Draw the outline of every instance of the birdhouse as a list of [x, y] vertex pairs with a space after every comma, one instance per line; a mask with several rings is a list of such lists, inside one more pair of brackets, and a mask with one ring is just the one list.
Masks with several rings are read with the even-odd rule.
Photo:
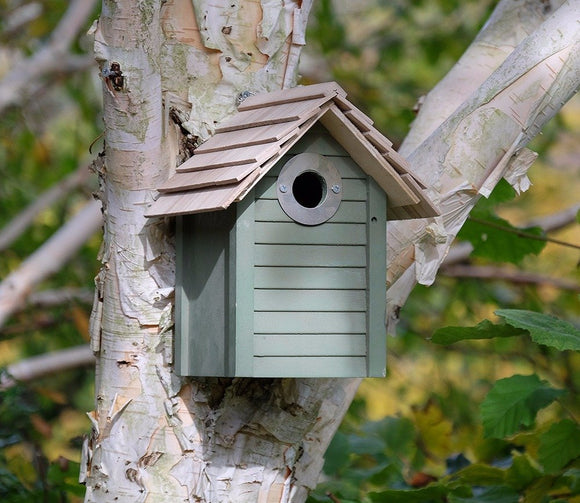
[[176, 174], [159, 188], [160, 195], [148, 211], [149, 217], [176, 216], [176, 320], [175, 367], [178, 374], [188, 376], [308, 377], [351, 377], [384, 376], [386, 367], [385, 301], [386, 297], [386, 220], [433, 216], [439, 214], [424, 193], [424, 185], [409, 173], [406, 161], [391, 148], [391, 143], [372, 126], [372, 121], [350, 103], [337, 83], [325, 83], [252, 96], [243, 101], [234, 115], [216, 127], [216, 134], [196, 149], [193, 156], [178, 167]]

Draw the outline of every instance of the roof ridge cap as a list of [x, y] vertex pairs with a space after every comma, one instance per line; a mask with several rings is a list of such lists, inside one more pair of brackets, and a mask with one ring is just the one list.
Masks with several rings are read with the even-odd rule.
[[326, 97], [331, 100], [336, 96], [341, 96], [346, 97], [346, 93], [342, 87], [334, 81], [301, 86], [250, 95], [239, 104], [237, 108], [238, 112], [255, 109], [263, 108], [280, 104], [312, 100]]

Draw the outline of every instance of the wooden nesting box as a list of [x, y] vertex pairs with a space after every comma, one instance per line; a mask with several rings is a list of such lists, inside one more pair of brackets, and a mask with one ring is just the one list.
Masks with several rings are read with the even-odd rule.
[[177, 216], [176, 313], [175, 365], [177, 374], [195, 376], [302, 377], [348, 377], [385, 376], [386, 364], [385, 301], [386, 295], [386, 220], [432, 216], [438, 213], [423, 192], [424, 187], [408, 171], [406, 162], [391, 147], [391, 143], [372, 126], [372, 121], [347, 101], [345, 92], [334, 82], [252, 96], [243, 102], [235, 115], [217, 127], [215, 135], [197, 149], [192, 157], [177, 168], [177, 174], [159, 188], [160, 196], [148, 211], [148, 216]]

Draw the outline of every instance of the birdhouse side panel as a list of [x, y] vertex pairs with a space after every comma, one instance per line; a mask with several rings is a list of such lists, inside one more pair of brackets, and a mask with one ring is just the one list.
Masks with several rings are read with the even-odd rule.
[[175, 357], [176, 371], [179, 375], [198, 376], [225, 376], [231, 374], [231, 364], [229, 360], [229, 349], [231, 345], [229, 324], [230, 294], [229, 264], [230, 258], [230, 235], [235, 225], [235, 210], [223, 211], [178, 217], [176, 233], [176, 328]]
[[367, 377], [386, 377], [386, 356], [387, 352], [386, 341], [386, 280], [387, 258], [386, 248], [387, 200], [386, 195], [374, 180], [369, 177], [368, 194], [367, 235], [368, 240], [367, 253], [367, 296], [368, 302], [367, 319], [368, 323], [367, 340]]

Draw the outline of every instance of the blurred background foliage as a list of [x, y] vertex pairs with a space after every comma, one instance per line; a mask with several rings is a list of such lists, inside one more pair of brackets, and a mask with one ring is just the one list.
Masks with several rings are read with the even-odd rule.
[[[477, 249], [462, 265], [498, 268], [486, 278], [467, 278], [451, 268], [443, 268], [432, 288], [417, 287], [402, 312], [397, 337], [389, 339], [388, 379], [365, 379], [329, 451], [324, 479], [310, 501], [445, 501], [440, 481], [470, 464], [490, 468], [466, 478], [484, 487], [470, 495], [459, 492], [448, 501], [517, 501], [512, 494], [539, 482], [534, 432], [543, 431], [567, 414], [579, 418], [580, 358], [577, 351], [561, 351], [534, 343], [526, 336], [462, 342], [445, 346], [433, 344], [429, 339], [439, 327], [475, 325], [485, 318], [497, 323], [497, 308], [517, 308], [553, 314], [578, 326], [580, 322], [578, 254], [578, 249], [516, 237], [524, 243], [521, 255], [508, 264], [496, 251], [512, 247], [513, 233], [489, 229], [485, 234], [493, 237], [491, 251]], [[491, 0], [316, 0], [301, 71], [303, 84], [336, 79], [346, 90], [351, 100], [374, 119], [377, 127], [399, 145], [414, 117], [414, 105], [451, 67], [479, 31], [496, 2]], [[93, 408], [93, 369], [79, 368], [0, 390], [0, 501], [80, 501], [83, 488], [77, 485], [81, 438], [91, 427], [84, 413]], [[83, 71], [55, 73], [21, 104], [3, 111], [0, 124], [0, 229], [59, 181], [90, 164], [99, 143], [89, 152], [89, 147], [102, 131], [100, 88], [96, 66], [89, 62]], [[576, 97], [530, 146], [541, 155], [530, 171], [533, 188], [515, 199], [507, 186], [501, 185], [491, 199], [478, 207], [479, 217], [526, 228], [532, 219], [556, 213], [578, 202], [580, 106]], [[24, 305], [0, 331], [0, 368], [23, 358], [87, 342], [90, 299], [100, 240], [98, 234], [60, 271], [41, 284], [39, 290], [79, 289], [78, 300], [51, 307]], [[525, 431], [506, 438], [484, 438], [479, 406], [496, 381], [516, 374], [537, 375], [555, 388], [568, 390], [568, 397], [541, 410], [528, 430], [532, 440], [526, 444]], [[18, 60], [32, 54], [45, 42], [69, 4], [63, 0], [0, 0], [0, 80]], [[77, 188], [38, 214], [29, 230], [0, 254], [0, 278], [7, 277], [89, 199], [95, 181], [89, 176]], [[571, 494], [580, 491], [577, 474], [556, 489], [554, 498], [525, 501], [576, 501]], [[580, 243], [579, 223], [573, 223], [549, 235], [569, 243]], [[508, 487], [512, 492], [497, 489], [497, 467], [507, 468], [518, 483]], [[90, 59], [91, 44], [84, 30], [73, 48], [76, 55]], [[469, 222], [463, 234], [466, 239], [483, 235], [476, 222]], [[508, 273], [528, 277], [526, 283], [507, 279]], [[406, 489], [404, 496], [385, 493], [391, 489]], [[20, 25], [14, 22], [27, 13]]]
[[[4, 278], [19, 266], [91, 198], [94, 183], [87, 169], [92, 157], [88, 147], [102, 130], [100, 87], [97, 69], [91, 54], [92, 44], [85, 34], [98, 14], [96, 10], [91, 19], [87, 19], [79, 37], [72, 47], [71, 54], [79, 62], [80, 70], [71, 72], [57, 68], [18, 105], [3, 110], [0, 116], [0, 230], [54, 186], [81, 168], [88, 174], [79, 185], [39, 213], [25, 233], [0, 252], [0, 278]], [[82, 438], [90, 429], [85, 412], [93, 409], [94, 371], [87, 367], [51, 375], [35, 381], [0, 390], [0, 502], [80, 501], [85, 490], [78, 483], [79, 463]], [[24, 358], [88, 342], [88, 323], [94, 278], [98, 269], [97, 255], [101, 238], [96, 234], [65, 267], [39, 285], [39, 291], [59, 291], [73, 289], [81, 299], [50, 307], [25, 305], [0, 330], [0, 368]], [[32, 55], [45, 44], [70, 3], [65, 0], [28, 1], [0, 0], [0, 81], [19, 62]]]

